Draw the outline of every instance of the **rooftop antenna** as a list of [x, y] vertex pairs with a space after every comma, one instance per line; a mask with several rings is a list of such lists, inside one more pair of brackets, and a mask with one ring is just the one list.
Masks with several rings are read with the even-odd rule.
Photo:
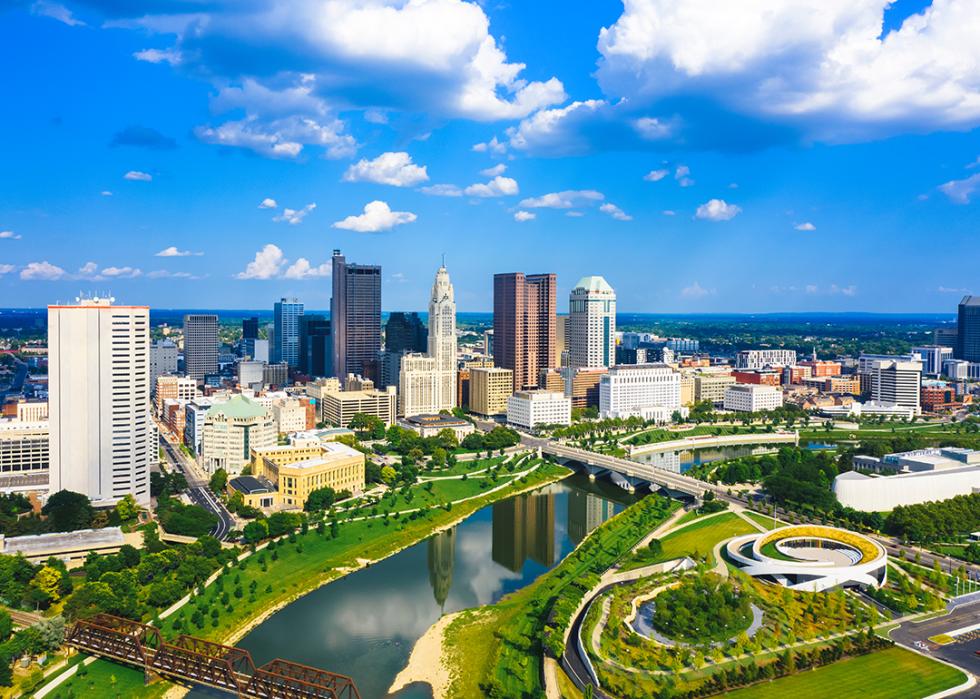
[[442, 267], [445, 268], [445, 253], [442, 253]]

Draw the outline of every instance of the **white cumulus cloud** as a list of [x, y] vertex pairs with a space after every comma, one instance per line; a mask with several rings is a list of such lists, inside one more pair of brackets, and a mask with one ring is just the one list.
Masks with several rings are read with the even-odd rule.
[[272, 209], [277, 208], [278, 205], [275, 199], [266, 197], [262, 200], [258, 206], [258, 208], [263, 209]]
[[522, 222], [533, 220], [537, 217], [535, 213], [522, 210], [518, 210], [520, 211], [515, 212], [514, 217], [515, 221]]
[[9, 239], [18, 240], [22, 238], [22, 236], [13, 232], [14, 231], [6, 230], [4, 231], [0, 231], [0, 239]]
[[113, 279], [134, 278], [141, 276], [142, 272], [140, 269], [128, 266], [120, 267], [111, 266], [102, 269], [100, 273], [101, 277]]
[[699, 299], [714, 293], [714, 289], [708, 289], [701, 286], [696, 280], [690, 285], [682, 289], [680, 293], [681, 297], [687, 299]]
[[518, 183], [512, 178], [500, 176], [496, 176], [486, 183], [478, 183], [468, 186], [464, 191], [466, 195], [480, 197], [496, 197], [501, 196], [516, 195], [519, 191]]
[[632, 217], [624, 212], [623, 210], [614, 204], [610, 203], [604, 203], [599, 208], [600, 211], [609, 215], [616, 220], [625, 221], [631, 221]]
[[313, 266], [306, 258], [300, 257], [283, 272], [283, 277], [287, 279], [303, 279], [316, 278], [330, 276], [332, 271], [330, 263], [323, 263], [317, 266]]
[[239, 279], [270, 279], [276, 277], [287, 261], [279, 247], [271, 243], [266, 245], [256, 253], [252, 262], [248, 263], [245, 270], [235, 276]]
[[795, 224], [794, 229], [798, 231], [810, 232], [816, 230], [816, 226], [810, 222], [804, 222]]
[[70, 10], [62, 4], [45, 0], [36, 0], [31, 6], [31, 12], [35, 15], [49, 17], [69, 26], [85, 26], [84, 22], [75, 18]]
[[413, 186], [429, 180], [426, 167], [414, 164], [410, 155], [406, 152], [385, 152], [373, 160], [363, 159], [352, 165], [348, 168], [343, 177], [344, 181], [353, 182], [372, 182], [400, 187]]
[[545, 194], [539, 197], [526, 198], [519, 203], [521, 208], [551, 208], [566, 209], [590, 202], [600, 201], [604, 199], [604, 195], [600, 192], [593, 190], [567, 190]]
[[15, 267], [9, 264], [0, 264], [0, 277], [13, 271], [14, 271]]
[[366, 233], [377, 232], [389, 230], [395, 226], [413, 222], [417, 217], [415, 213], [402, 211], [392, 211], [387, 203], [379, 200], [375, 200], [366, 204], [362, 215], [352, 215], [332, 224], [336, 228]]
[[481, 170], [479, 173], [487, 177], [495, 177], [503, 174], [507, 169], [507, 165], [500, 163], [492, 167]]
[[723, 200], [719, 199], [712, 199], [707, 202], [699, 206], [696, 211], [696, 218], [706, 220], [718, 222], [723, 221], [727, 221], [733, 218], [741, 212], [741, 208], [733, 204], [729, 204]]
[[669, 170], [665, 169], [655, 169], [646, 174], [643, 179], [647, 181], [657, 182], [663, 179], [669, 175]]
[[156, 253], [155, 256], [162, 257], [175, 257], [198, 256], [204, 255], [202, 252], [195, 252], [187, 250], [181, 250], [174, 246], [170, 246]]
[[141, 171], [137, 171], [129, 171], [124, 174], [123, 178], [130, 181], [137, 181], [148, 182], [153, 180], [152, 175]]
[[501, 155], [505, 153], [507, 149], [506, 143], [502, 142], [494, 135], [489, 141], [477, 143], [472, 146], [472, 150], [475, 152], [486, 153], [497, 155]]
[[463, 195], [463, 192], [461, 188], [452, 184], [437, 184], [429, 186], [423, 187], [418, 190], [425, 194], [434, 196], [459, 197]]
[[46, 261], [40, 262], [32, 262], [28, 264], [21, 270], [19, 275], [21, 280], [57, 280], [66, 276], [65, 270]]
[[284, 208], [282, 213], [272, 218], [273, 222], [285, 222], [291, 225], [297, 225], [301, 223], [309, 213], [316, 209], [316, 203], [310, 203], [300, 209]]
[[966, 178], [958, 180], [952, 180], [941, 185], [937, 188], [950, 199], [953, 203], [964, 205], [970, 203], [972, 195], [980, 189], [980, 172]]

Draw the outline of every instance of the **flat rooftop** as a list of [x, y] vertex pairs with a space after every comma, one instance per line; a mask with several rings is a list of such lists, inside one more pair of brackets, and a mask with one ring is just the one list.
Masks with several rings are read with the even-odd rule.
[[55, 550], [75, 550], [85, 548], [102, 548], [114, 546], [121, 546], [126, 542], [120, 527], [107, 527], [102, 529], [87, 529], [68, 532], [64, 532], [6, 538], [3, 542], [3, 554], [23, 553], [28, 556]]

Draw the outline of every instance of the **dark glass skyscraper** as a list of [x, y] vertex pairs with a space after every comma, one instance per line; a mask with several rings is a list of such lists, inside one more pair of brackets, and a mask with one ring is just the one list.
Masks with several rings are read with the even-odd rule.
[[385, 350], [391, 352], [427, 352], [428, 332], [417, 312], [392, 312], [385, 326]]
[[258, 317], [252, 317], [242, 319], [242, 339], [258, 339], [259, 322]]
[[349, 264], [339, 250], [333, 250], [332, 266], [331, 330], [333, 351], [333, 374], [343, 380], [349, 373], [363, 374], [366, 367], [376, 364], [381, 345], [381, 266]]
[[980, 296], [965, 296], [960, 303], [958, 309], [958, 329], [956, 358], [972, 362], [980, 362]]
[[299, 366], [301, 371], [310, 375], [319, 377], [332, 376], [332, 359], [331, 322], [322, 315], [311, 314], [300, 317], [300, 333]]

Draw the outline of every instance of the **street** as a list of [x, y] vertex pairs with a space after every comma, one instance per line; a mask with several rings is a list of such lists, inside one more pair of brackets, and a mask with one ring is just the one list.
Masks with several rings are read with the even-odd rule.
[[229, 532], [235, 528], [235, 523], [232, 516], [209, 488], [207, 478], [185, 455], [166, 438], [164, 430], [160, 430], [160, 444], [171, 466], [184, 474], [189, 487], [187, 493], [193, 503], [211, 512], [218, 517], [218, 523], [211, 533], [216, 538], [222, 541], [226, 539]]
[[[962, 640], [946, 645], [940, 645], [927, 639], [933, 637], [980, 624], [980, 604], [974, 603], [969, 605], [957, 607], [947, 615], [919, 622], [906, 622], [891, 631], [890, 637], [897, 642], [911, 648], [917, 648], [928, 655], [944, 660], [974, 675], [980, 674], [980, 657], [976, 656], [980, 648], [980, 635], [975, 632], [963, 634]], [[980, 685], [956, 696], [969, 697], [980, 697]]]

